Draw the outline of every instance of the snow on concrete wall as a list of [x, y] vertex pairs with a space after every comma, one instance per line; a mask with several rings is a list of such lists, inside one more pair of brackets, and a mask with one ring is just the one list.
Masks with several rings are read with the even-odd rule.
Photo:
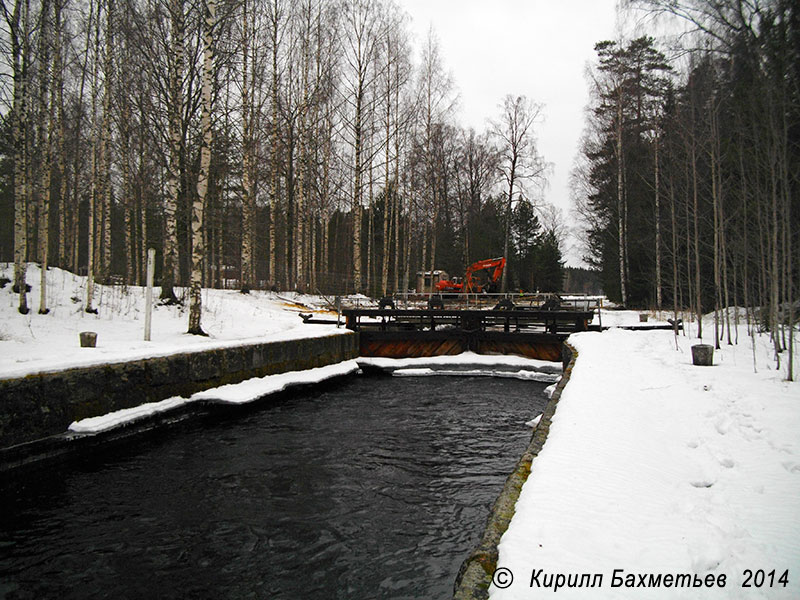
[[147, 359], [31, 375], [21, 378], [0, 380], [0, 449], [48, 436], [63, 433], [74, 421], [177, 396], [188, 396], [199, 391], [225, 384], [236, 383], [249, 378], [318, 367], [354, 358], [358, 355], [358, 336], [354, 334], [336, 335], [254, 344], [177, 354]]

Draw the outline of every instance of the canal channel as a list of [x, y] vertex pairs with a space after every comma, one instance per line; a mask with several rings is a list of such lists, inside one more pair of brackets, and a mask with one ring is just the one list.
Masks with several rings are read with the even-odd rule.
[[393, 377], [359, 376], [303, 394], [289, 394], [261, 403], [258, 409], [197, 419], [138, 441], [7, 483], [0, 498], [0, 598], [440, 598], [449, 597], [460, 565], [481, 537], [492, 503], [530, 440], [532, 430], [524, 423], [544, 410], [544, 383], [492, 377]]

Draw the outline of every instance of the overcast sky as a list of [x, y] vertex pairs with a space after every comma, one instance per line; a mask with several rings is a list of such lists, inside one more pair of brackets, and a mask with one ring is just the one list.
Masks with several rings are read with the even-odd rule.
[[[545, 199], [561, 209], [568, 224], [574, 225], [569, 197], [569, 176], [584, 123], [583, 111], [587, 103], [587, 85], [584, 75], [586, 63], [594, 58], [594, 43], [614, 37], [616, 18], [616, 0], [396, 0], [413, 18], [412, 28], [420, 48], [431, 24], [437, 35], [446, 68], [452, 72], [460, 94], [460, 119], [463, 125], [484, 130], [487, 118], [497, 118], [501, 101], [506, 94], [523, 95], [544, 106], [544, 119], [537, 130], [539, 152], [552, 167]], [[564, 248], [569, 264], [577, 267], [580, 258], [574, 248]]]

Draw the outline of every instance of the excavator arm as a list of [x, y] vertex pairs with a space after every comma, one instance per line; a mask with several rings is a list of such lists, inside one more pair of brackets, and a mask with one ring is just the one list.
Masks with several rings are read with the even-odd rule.
[[[465, 276], [465, 280], [463, 286], [465, 292], [482, 292], [486, 288], [495, 284], [501, 279], [506, 262], [506, 257], [495, 258], [478, 261], [468, 267]], [[475, 276], [475, 274], [484, 270], [488, 270], [488, 277], [485, 283], [479, 282]]]

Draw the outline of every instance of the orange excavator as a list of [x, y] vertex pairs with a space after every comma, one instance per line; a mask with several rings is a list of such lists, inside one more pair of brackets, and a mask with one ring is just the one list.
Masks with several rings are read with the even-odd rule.
[[455, 278], [451, 280], [441, 280], [435, 284], [436, 291], [440, 293], [478, 293], [495, 291], [500, 282], [506, 262], [506, 257], [497, 257], [499, 258], [486, 259], [475, 262], [467, 268], [463, 282]]

